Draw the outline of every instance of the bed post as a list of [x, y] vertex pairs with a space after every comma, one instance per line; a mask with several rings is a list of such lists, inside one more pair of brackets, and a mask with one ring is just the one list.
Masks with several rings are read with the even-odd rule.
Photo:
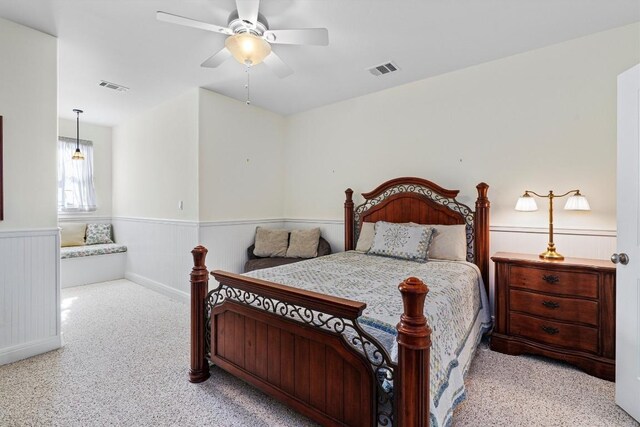
[[191, 336], [190, 359], [189, 381], [193, 383], [197, 383], [205, 381], [210, 376], [208, 363], [205, 354], [205, 324], [206, 320], [205, 311], [205, 301], [208, 290], [209, 273], [205, 264], [207, 249], [202, 246], [197, 246], [191, 252], [193, 256], [194, 264], [190, 277], [191, 285]]
[[489, 295], [489, 264], [490, 238], [489, 219], [490, 203], [487, 194], [489, 186], [486, 183], [482, 182], [476, 186], [478, 194], [475, 207], [476, 207], [474, 223], [475, 225], [475, 246], [474, 251], [476, 259], [474, 263], [479, 267], [487, 293]]
[[344, 217], [345, 229], [345, 237], [344, 241], [345, 245], [345, 251], [353, 250], [355, 248], [354, 237], [354, 204], [352, 198], [353, 190], [349, 187], [345, 192], [346, 197], [344, 205], [344, 211], [345, 219]]
[[430, 360], [431, 330], [424, 315], [424, 306], [425, 298], [428, 292], [428, 288], [419, 278], [411, 277], [401, 283], [398, 287], [402, 295], [404, 311], [397, 326], [398, 358], [398, 372], [397, 379], [399, 387], [396, 397], [396, 418], [398, 426], [428, 427], [430, 419], [430, 402], [429, 395], [430, 385], [429, 378]]

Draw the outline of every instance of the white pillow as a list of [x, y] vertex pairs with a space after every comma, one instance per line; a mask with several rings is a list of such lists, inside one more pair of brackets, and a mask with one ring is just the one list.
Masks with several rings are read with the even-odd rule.
[[402, 224], [380, 221], [375, 223], [375, 233], [372, 246], [368, 253], [372, 254], [419, 261], [426, 261], [428, 248], [433, 232], [433, 228], [429, 226]]
[[60, 223], [59, 226], [61, 229], [61, 247], [77, 246], [81, 246], [85, 245], [85, 236], [87, 225], [86, 223]]
[[436, 230], [429, 246], [428, 255], [429, 259], [453, 260], [460, 261], [466, 261], [467, 250], [466, 227], [463, 223], [459, 225], [428, 225]]
[[363, 222], [361, 228], [356, 247], [355, 249], [356, 251], [365, 253], [369, 251], [373, 243], [375, 232], [375, 224], [370, 222]]

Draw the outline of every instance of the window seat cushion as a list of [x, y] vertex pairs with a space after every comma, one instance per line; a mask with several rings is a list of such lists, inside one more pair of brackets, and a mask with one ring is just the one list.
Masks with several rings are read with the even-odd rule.
[[73, 246], [61, 248], [61, 259], [75, 258], [91, 256], [126, 252], [128, 248], [124, 245], [117, 244], [99, 244], [83, 246]]

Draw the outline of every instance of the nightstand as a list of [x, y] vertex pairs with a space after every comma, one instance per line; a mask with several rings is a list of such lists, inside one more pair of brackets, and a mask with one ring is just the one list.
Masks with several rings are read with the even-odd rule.
[[510, 253], [497, 253], [491, 258], [495, 264], [495, 326], [490, 345], [492, 350], [512, 355], [535, 354], [565, 361], [575, 365], [589, 374], [612, 381], [615, 377], [615, 267], [610, 261], [572, 258], [567, 258], [563, 261], [549, 261], [540, 259], [537, 255], [530, 255]]

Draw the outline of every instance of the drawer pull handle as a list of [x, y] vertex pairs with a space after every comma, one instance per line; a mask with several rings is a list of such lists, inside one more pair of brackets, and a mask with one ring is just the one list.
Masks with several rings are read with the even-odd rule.
[[547, 333], [551, 335], [555, 335], [555, 334], [559, 333], [559, 329], [553, 327], [547, 326], [542, 326], [542, 330]]
[[550, 284], [555, 284], [559, 282], [559, 277], [555, 275], [543, 275], [542, 279], [546, 282]]
[[543, 300], [542, 305], [548, 308], [555, 309], [559, 308], [560, 305], [558, 303], [551, 301], [544, 301]]

